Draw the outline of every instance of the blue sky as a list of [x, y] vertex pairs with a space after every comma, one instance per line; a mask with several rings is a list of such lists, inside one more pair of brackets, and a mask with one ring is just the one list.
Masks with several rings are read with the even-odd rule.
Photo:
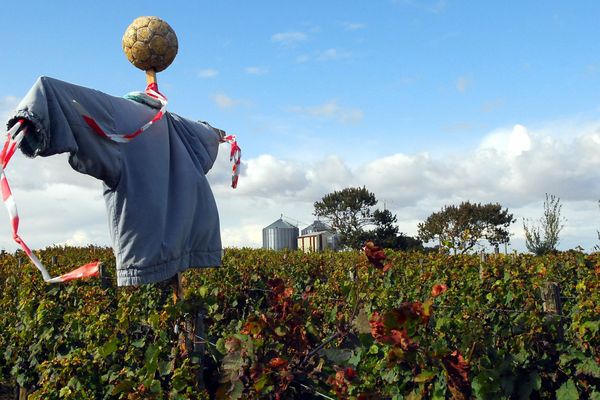
[[[597, 28], [600, 3], [592, 1], [567, 2], [435, 1], [390, 0], [365, 2], [331, 1], [276, 2], [138, 1], [119, 2], [29, 1], [12, 11], [6, 5], [0, 31], [0, 54], [4, 55], [0, 85], [0, 110], [6, 117], [39, 75], [46, 75], [117, 95], [144, 88], [144, 74], [128, 63], [121, 49], [121, 37], [128, 24], [139, 15], [157, 15], [170, 23], [179, 37], [179, 53], [172, 66], [157, 76], [160, 88], [170, 101], [169, 110], [190, 118], [203, 120], [237, 135], [244, 152], [244, 171], [237, 191], [226, 188], [228, 164], [223, 156], [210, 176], [221, 211], [224, 243], [235, 246], [260, 246], [260, 231], [282, 213], [310, 224], [313, 202], [328, 192], [351, 185], [365, 185], [397, 215], [403, 232], [416, 234], [416, 224], [444, 205], [467, 200], [479, 202], [498, 201], [510, 208], [519, 220], [514, 226], [514, 247], [522, 250], [522, 218], [538, 218], [545, 193], [554, 193], [563, 199], [566, 222], [562, 245], [566, 248], [580, 244], [589, 250], [597, 241], [595, 229], [600, 226], [598, 159], [600, 117], [600, 43]], [[60, 242], [107, 242], [106, 226], [99, 196], [86, 180], [69, 173], [66, 162], [51, 160], [37, 179], [38, 189], [15, 169], [18, 200], [20, 184], [24, 213], [31, 212], [30, 233], [34, 247]], [[39, 236], [42, 210], [36, 211], [35, 195], [64, 202], [65, 185], [86, 191], [87, 205], [68, 209], [71, 223], [63, 222], [60, 231]], [[37, 170], [23, 160], [23, 169]], [[0, 242], [7, 249], [12, 247], [9, 240]]]

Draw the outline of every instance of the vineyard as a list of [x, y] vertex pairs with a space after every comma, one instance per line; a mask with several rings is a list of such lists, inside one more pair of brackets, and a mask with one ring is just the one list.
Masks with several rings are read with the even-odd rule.
[[[0, 255], [0, 398], [13, 399], [20, 388], [26, 388], [30, 399], [442, 399], [600, 399], [600, 254], [588, 255], [574, 251], [539, 257], [524, 255], [491, 255], [483, 262], [479, 256], [390, 252], [369, 245], [364, 252], [317, 253], [283, 252], [249, 249], [227, 249], [221, 269], [191, 270], [184, 274], [185, 300], [176, 302], [165, 285], [117, 288], [98, 279], [47, 286], [19, 253]], [[54, 274], [100, 258], [111, 274], [115, 267], [111, 249], [95, 247], [79, 248], [52, 247], [38, 252], [40, 259], [52, 267]], [[184, 355], [178, 338], [187, 317], [200, 313], [204, 319], [205, 332], [195, 338], [206, 351]], [[559, 310], [549, 311], [540, 294], [549, 281], [558, 284], [562, 304]]]

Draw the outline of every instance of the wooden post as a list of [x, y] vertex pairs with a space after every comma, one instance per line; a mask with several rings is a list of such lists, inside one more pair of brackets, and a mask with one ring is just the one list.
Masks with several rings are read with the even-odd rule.
[[100, 263], [99, 266], [99, 273], [101, 288], [105, 289], [110, 287], [111, 286], [111, 282], [110, 278], [107, 274], [106, 268], [104, 264]]
[[27, 400], [28, 396], [28, 392], [26, 388], [20, 387], [19, 388], [18, 400]]
[[152, 69], [145, 71], [146, 73], [146, 79], [147, 85], [149, 85], [157, 82], [156, 77], [156, 71], [153, 69]]
[[560, 294], [560, 290], [558, 284], [554, 282], [546, 282], [544, 286], [541, 289], [541, 295], [543, 303], [543, 309], [545, 313], [557, 315], [562, 315], [562, 306]]
[[484, 281], [486, 276], [485, 270], [485, 266], [484, 265], [486, 261], [486, 255], [482, 249], [480, 252], [480, 258], [479, 273], [479, 277], [481, 281]]
[[173, 285], [173, 301], [175, 304], [179, 301], [184, 299], [184, 295], [181, 278], [181, 273], [177, 273], [173, 278], [172, 287]]
[[205, 344], [206, 336], [204, 322], [204, 314], [199, 310], [195, 315], [191, 314], [186, 318], [185, 325], [185, 333], [186, 345], [188, 354], [187, 355], [193, 363], [198, 365], [198, 370], [195, 376], [200, 388], [204, 389], [204, 366], [203, 359], [205, 352]]
[[52, 266], [56, 266], [58, 265], [58, 261], [57, 256], [52, 256], [51, 258], [51, 262]]
[[543, 310], [548, 314], [547, 316], [550, 321], [554, 321], [559, 339], [562, 340], [564, 337], [564, 333], [561, 320], [562, 312], [562, 305], [559, 285], [554, 282], [547, 282], [540, 288], [541, 292], [541, 296], [543, 303]]
[[[188, 358], [194, 363], [199, 365], [198, 373], [196, 378], [200, 387], [204, 388], [203, 375], [203, 358], [205, 349], [204, 342], [197, 337], [205, 338], [204, 325], [204, 316], [199, 310], [195, 315], [192, 313], [185, 315], [183, 323], [183, 331], [179, 332], [178, 341], [182, 356]], [[182, 277], [181, 273], [177, 273], [173, 278], [172, 284], [173, 290], [173, 300], [175, 304], [179, 301], [184, 301], [184, 292], [182, 282]]]

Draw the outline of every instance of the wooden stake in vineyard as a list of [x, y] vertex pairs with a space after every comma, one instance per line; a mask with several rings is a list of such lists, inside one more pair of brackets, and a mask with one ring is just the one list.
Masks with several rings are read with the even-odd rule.
[[562, 303], [559, 284], [552, 282], [545, 282], [543, 286], [540, 288], [543, 305], [543, 311], [547, 313], [547, 318], [555, 324], [557, 331], [557, 335], [561, 341], [564, 337], [564, 332], [561, 319], [562, 313]]

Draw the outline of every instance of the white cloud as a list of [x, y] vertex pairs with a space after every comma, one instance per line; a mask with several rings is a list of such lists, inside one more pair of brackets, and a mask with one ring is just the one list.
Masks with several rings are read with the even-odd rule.
[[213, 99], [217, 105], [221, 108], [230, 108], [236, 105], [238, 102], [230, 97], [222, 93], [219, 93], [215, 95], [214, 94]]
[[[227, 188], [228, 181], [213, 182], [218, 203], [228, 210], [234, 210], [237, 215], [252, 216], [252, 226], [263, 227], [277, 219], [281, 213], [309, 223], [312, 218], [313, 203], [327, 193], [351, 186], [366, 186], [397, 215], [401, 229], [408, 234], [416, 235], [417, 223], [447, 204], [456, 204], [468, 199], [473, 202], [499, 202], [518, 218], [511, 228], [514, 235], [512, 244], [524, 252], [522, 218], [538, 218], [542, 212], [542, 203], [545, 193], [555, 194], [562, 199], [563, 215], [569, 220], [562, 236], [561, 248], [570, 248], [580, 245], [589, 250], [597, 243], [596, 229], [600, 229], [600, 211], [597, 205], [600, 186], [600, 121], [581, 129], [580, 134], [559, 136], [559, 132], [547, 132], [547, 128], [533, 129], [520, 125], [491, 132], [473, 149], [434, 158], [427, 153], [408, 154], [398, 153], [378, 158], [357, 167], [351, 167], [340, 156], [332, 156], [310, 163], [279, 159], [271, 155], [263, 155], [255, 159], [246, 160], [237, 192]], [[224, 158], [221, 165], [214, 168], [229, 168]], [[234, 229], [228, 222], [224, 222], [224, 227]], [[238, 238], [249, 233], [243, 231]]]
[[504, 130], [492, 133], [483, 139], [480, 145], [481, 150], [492, 149], [509, 157], [513, 158], [531, 150], [532, 142], [531, 136], [529, 134], [527, 128], [522, 125], [516, 124], [510, 133], [508, 133]]
[[456, 78], [455, 86], [458, 91], [462, 93], [466, 92], [467, 89], [471, 86], [472, 82], [468, 77], [463, 76]]
[[218, 77], [219, 72], [218, 70], [207, 68], [209, 69], [203, 69], [199, 71], [198, 76], [201, 78], [206, 79], [215, 78], [217, 75]]
[[343, 123], [355, 124], [360, 122], [363, 118], [364, 114], [360, 109], [352, 108], [344, 108], [338, 105], [337, 101], [332, 100], [318, 106], [307, 107], [295, 106], [288, 109], [291, 112], [297, 113], [313, 117], [329, 119], [333, 119]]
[[92, 242], [91, 239], [87, 233], [83, 231], [79, 230], [75, 231], [71, 238], [67, 239], [64, 243], [60, 243], [60, 245], [75, 246], [84, 246]]
[[268, 73], [268, 69], [263, 67], [254, 66], [250, 66], [245, 68], [245, 72], [248, 74], [253, 75], [264, 75]]
[[326, 50], [319, 53], [317, 57], [317, 60], [322, 61], [334, 61], [348, 58], [352, 56], [352, 53], [345, 51], [341, 51], [337, 49], [333, 48], [331, 48]]
[[[33, 248], [40, 248], [55, 244], [73, 244], [82, 245], [92, 243], [100, 245], [110, 245], [107, 220], [101, 185], [98, 181], [90, 177], [85, 177], [90, 181], [96, 183], [96, 187], [92, 189], [68, 184], [44, 182], [44, 184], [33, 184], [26, 188], [11, 185], [19, 213], [20, 220], [19, 233], [28, 245]], [[13, 250], [19, 247], [12, 239], [7, 215], [5, 211], [4, 223], [0, 223], [0, 248]], [[42, 176], [31, 175], [31, 179], [44, 180]], [[69, 165], [63, 165], [61, 169], [70, 169]], [[28, 160], [33, 163], [37, 160]], [[9, 182], [12, 183], [9, 175]]]
[[342, 24], [345, 30], [349, 31], [353, 31], [360, 30], [367, 28], [367, 24], [366, 23], [352, 22], [344, 22]]
[[305, 32], [293, 31], [291, 32], [284, 32], [273, 34], [271, 37], [271, 41], [286, 46], [291, 46], [300, 42], [307, 40], [308, 36]]
[[223, 93], [218, 93], [213, 96], [213, 100], [219, 108], [224, 109], [229, 109], [233, 108], [237, 106], [250, 106], [251, 102], [247, 100], [243, 99], [235, 99]]
[[10, 117], [10, 113], [14, 110], [18, 103], [19, 99], [13, 96], [6, 96], [1, 98], [0, 99], [0, 116], [1, 120], [0, 127], [0, 131], [5, 129], [5, 123], [8, 119]]

